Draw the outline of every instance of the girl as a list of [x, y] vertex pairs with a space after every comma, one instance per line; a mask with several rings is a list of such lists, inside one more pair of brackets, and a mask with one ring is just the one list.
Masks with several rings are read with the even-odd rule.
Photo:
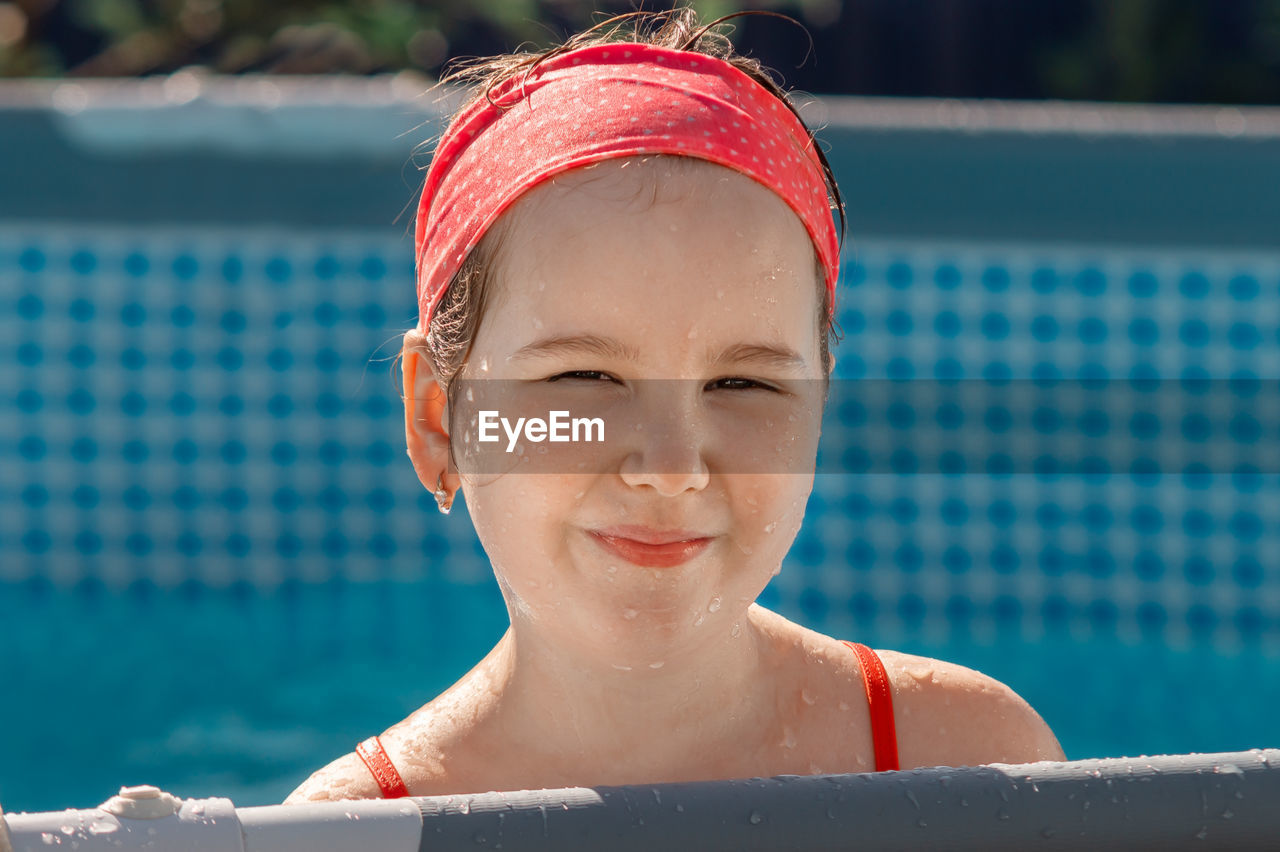
[[[688, 9], [616, 17], [539, 56], [500, 57], [469, 69], [480, 90], [444, 132], [428, 172], [417, 219], [419, 326], [406, 334], [402, 350], [408, 455], [445, 512], [461, 490], [507, 603], [511, 627], [476, 667], [425, 707], [310, 776], [286, 802], [629, 784], [1065, 759], [1053, 734], [1032, 708], [1005, 685], [960, 665], [845, 642], [811, 631], [755, 604], [799, 530], [813, 479], [822, 408], [834, 360], [828, 351], [839, 250], [831, 209], [843, 210], [830, 168], [786, 96], [756, 62], [738, 56]], [[602, 422], [603, 439], [550, 440], [555, 411]], [[525, 414], [542, 411], [540, 430]]]

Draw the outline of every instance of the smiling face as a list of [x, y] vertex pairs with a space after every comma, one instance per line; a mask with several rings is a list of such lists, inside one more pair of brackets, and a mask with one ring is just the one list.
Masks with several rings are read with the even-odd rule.
[[[598, 445], [521, 442], [510, 473], [461, 475], [468, 510], [496, 572], [516, 631], [533, 627], [610, 649], [620, 665], [651, 665], [644, 653], [719, 630], [738, 636], [735, 624], [775, 573], [800, 526], [813, 477], [826, 365], [821, 363], [820, 286], [812, 242], [797, 215], [771, 191], [735, 171], [702, 161], [656, 157], [610, 161], [567, 173], [527, 193], [503, 218], [506, 236], [494, 261], [497, 282], [460, 379], [461, 387], [501, 387], [500, 414], [560, 411], [602, 418], [608, 442]], [[459, 392], [451, 416], [455, 456], [474, 448], [475, 409]]]

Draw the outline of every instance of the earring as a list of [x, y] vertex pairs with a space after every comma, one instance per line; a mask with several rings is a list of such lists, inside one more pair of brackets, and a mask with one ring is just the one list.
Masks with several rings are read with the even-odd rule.
[[439, 511], [443, 514], [449, 514], [451, 509], [452, 499], [442, 482], [442, 475], [438, 473], [437, 482], [437, 486], [433, 496], [436, 500]]

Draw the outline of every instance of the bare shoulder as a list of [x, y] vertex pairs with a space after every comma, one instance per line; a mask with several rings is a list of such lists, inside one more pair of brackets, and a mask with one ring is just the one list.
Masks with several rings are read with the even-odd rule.
[[284, 800], [283, 804], [293, 804], [354, 799], [381, 798], [382, 794], [366, 765], [354, 751], [336, 759], [313, 773]]
[[1044, 719], [1009, 686], [981, 672], [953, 663], [894, 651], [878, 651], [891, 680], [901, 768], [938, 765], [959, 766], [995, 763], [1027, 763], [1045, 760], [1065, 760], [1063, 750]]

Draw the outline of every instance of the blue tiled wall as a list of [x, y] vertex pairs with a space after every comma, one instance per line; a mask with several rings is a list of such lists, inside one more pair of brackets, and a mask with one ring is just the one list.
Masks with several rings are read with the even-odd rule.
[[[0, 226], [0, 407], [0, 581], [49, 584], [272, 586], [288, 581], [442, 578], [464, 583], [489, 583], [488, 567], [465, 516], [441, 517], [404, 456], [403, 413], [391, 367], [400, 333], [415, 322], [410, 249], [406, 239], [352, 231], [12, 225]], [[1014, 631], [1029, 638], [1054, 629], [1254, 645], [1280, 642], [1280, 483], [1276, 470], [1226, 468], [1146, 479], [1129, 476], [1041, 476], [1026, 472], [820, 474], [801, 535], [762, 604], [786, 603], [837, 626], [868, 622], [909, 633]], [[838, 379], [1091, 377], [1250, 378], [1264, 381], [1280, 378], [1280, 253], [857, 239], [848, 249], [840, 295]], [[1280, 418], [1261, 419], [1252, 441], [1277, 441]], [[828, 411], [827, 432], [838, 437], [840, 411]]]

